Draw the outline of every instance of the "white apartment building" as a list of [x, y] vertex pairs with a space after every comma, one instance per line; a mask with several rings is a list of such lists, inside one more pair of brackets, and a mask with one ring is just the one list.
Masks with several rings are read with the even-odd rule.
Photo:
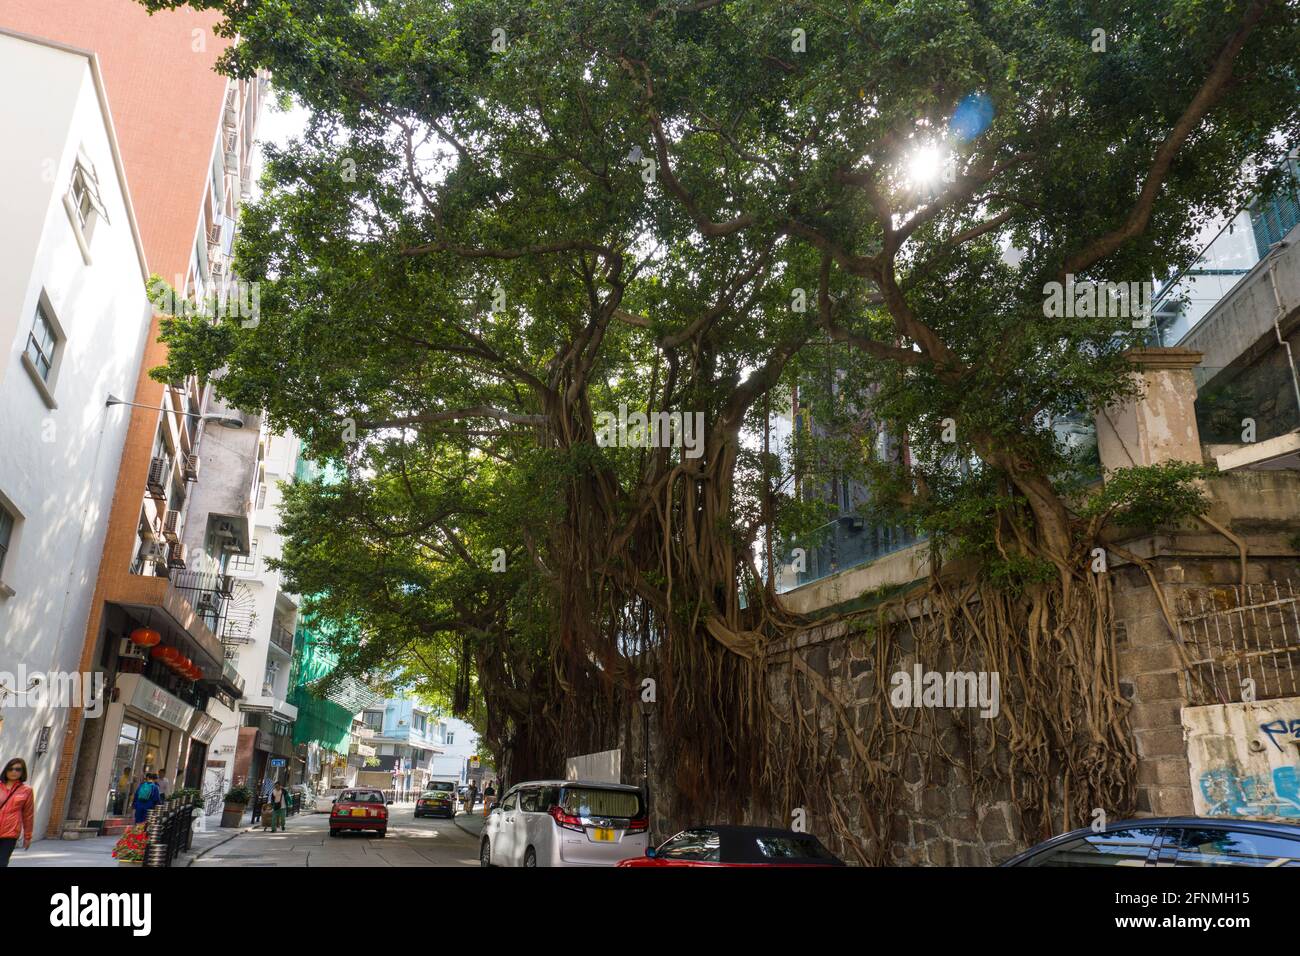
[[256, 482], [253, 490], [251, 535], [249, 555], [231, 554], [224, 569], [234, 582], [221, 633], [227, 659], [244, 679], [245, 695], [233, 709], [223, 707], [213, 715], [223, 724], [214, 741], [214, 756], [227, 761], [228, 781], [236, 779], [255, 785], [278, 778], [287, 781], [295, 763], [291, 735], [298, 708], [288, 702], [295, 635], [298, 623], [298, 596], [287, 591], [278, 573], [267, 566], [267, 559], [281, 556], [283, 541], [277, 530], [282, 493], [279, 484], [292, 482], [298, 464], [301, 442], [292, 434], [272, 435], [264, 424], [257, 436], [257, 449], [208, 450], [204, 460], [205, 476], [221, 487], [221, 474], [228, 469], [235, 484], [246, 471], [250, 455], [255, 461]]
[[[152, 314], [147, 291], [148, 271], [98, 61], [92, 53], [0, 30], [0, 121], [6, 143], [0, 151], [0, 205], [5, 214], [0, 243], [0, 551], [0, 754], [25, 758], [36, 793], [50, 794], [73, 701], [58, 699], [72, 685], [49, 682], [52, 673], [95, 670], [95, 662], [82, 662], [83, 643], [130, 415], [105, 403], [109, 395], [133, 395]], [[51, 814], [49, 799], [38, 799], [36, 830], [42, 832]], [[85, 710], [102, 710], [105, 700], [99, 695]]]

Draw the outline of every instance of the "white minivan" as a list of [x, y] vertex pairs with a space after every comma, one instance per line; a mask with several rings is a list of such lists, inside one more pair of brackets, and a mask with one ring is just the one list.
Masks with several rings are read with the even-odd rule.
[[480, 843], [481, 866], [615, 866], [620, 860], [643, 856], [648, 845], [648, 816], [641, 790], [635, 786], [586, 781], [536, 781], [515, 785], [489, 814]]

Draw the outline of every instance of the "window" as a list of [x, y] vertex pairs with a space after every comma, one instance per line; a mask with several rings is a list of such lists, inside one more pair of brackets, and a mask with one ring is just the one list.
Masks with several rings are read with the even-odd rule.
[[413, 716], [413, 730], [420, 735], [423, 736], [426, 730], [426, 717], [423, 715], [417, 714]]
[[659, 857], [666, 859], [702, 862], [720, 862], [720, 836], [717, 831], [702, 829], [695, 829], [682, 832], [664, 843], [655, 854]]
[[1189, 867], [1233, 866], [1238, 867], [1300, 867], [1300, 841], [1261, 833], [1213, 828], [1183, 830], [1179, 836], [1176, 866]]
[[0, 505], [0, 576], [3, 575], [6, 557], [10, 546], [14, 524], [14, 516], [5, 508]]
[[1073, 867], [1125, 866], [1132, 867], [1145, 867], [1149, 853], [1162, 831], [1158, 827], [1144, 827], [1107, 832], [1072, 841], [1034, 856], [1020, 865], [1028, 866]]
[[772, 859], [828, 861], [836, 859], [815, 837], [762, 836], [754, 838], [761, 857]]
[[93, 166], [83, 153], [79, 155], [74, 165], [68, 191], [63, 200], [64, 206], [73, 228], [74, 234], [86, 265], [91, 263], [90, 242], [96, 223], [101, 219], [107, 222], [108, 218], [100, 196], [98, 178]]
[[520, 792], [520, 807], [523, 812], [544, 812], [546, 808], [539, 808], [539, 801], [540, 791], [536, 788], [531, 788]]
[[519, 795], [518, 792], [513, 792], [506, 797], [502, 804], [502, 809], [508, 811], [516, 809]]
[[566, 787], [563, 792], [560, 803], [568, 814], [583, 817], [604, 817], [631, 818], [639, 816], [641, 812], [641, 799], [638, 791], [609, 790], [590, 787]]
[[454, 744], [454, 732], [446, 732], [446, 745], [450, 746]]
[[249, 556], [231, 555], [227, 570], [231, 573], [242, 573], [251, 574], [256, 573], [259, 539], [252, 539]]
[[49, 383], [51, 371], [53, 367], [58, 340], [54, 325], [43, 302], [38, 302], [32, 327], [29, 337], [25, 354], [35, 368], [42, 381]]
[[383, 711], [365, 711], [363, 718], [363, 722], [365, 726], [378, 732], [382, 730], [383, 722]]

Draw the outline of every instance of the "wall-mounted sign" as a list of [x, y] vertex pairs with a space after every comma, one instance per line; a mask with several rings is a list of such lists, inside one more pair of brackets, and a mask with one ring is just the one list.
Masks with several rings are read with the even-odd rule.
[[195, 716], [188, 733], [192, 738], [204, 744], [210, 744], [221, 727], [220, 721], [206, 714], [200, 713]]
[[51, 725], [46, 725], [40, 730], [36, 747], [36, 754], [43, 754], [48, 751], [50, 732], [51, 734]]
[[273, 767], [283, 767], [287, 761], [283, 758], [272, 758], [270, 761], [270, 765]]
[[140, 675], [122, 675], [120, 682], [125, 687], [129, 686], [128, 682], [134, 680], [134, 687], [128, 699], [128, 706], [140, 711], [176, 728], [187, 729], [194, 717], [196, 709]]

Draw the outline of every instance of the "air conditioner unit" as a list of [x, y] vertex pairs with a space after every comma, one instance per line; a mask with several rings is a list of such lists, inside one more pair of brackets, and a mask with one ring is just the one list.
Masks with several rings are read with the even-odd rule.
[[214, 533], [217, 537], [230, 540], [234, 540], [238, 538], [234, 522], [222, 520], [217, 522], [214, 529]]
[[184, 570], [186, 567], [184, 546], [176, 543], [167, 545], [167, 568], [177, 570]]
[[121, 638], [119, 646], [119, 658], [132, 658], [142, 660], [147, 660], [147, 648], [134, 643], [127, 638]]
[[232, 148], [226, 150], [224, 154], [224, 159], [226, 171], [231, 175], [238, 178], [239, 174], [239, 156], [237, 150]]
[[167, 486], [170, 468], [170, 463], [166, 456], [152, 458], [150, 465], [146, 484], [148, 490], [152, 496], [165, 500]]
[[139, 553], [141, 560], [148, 562], [162, 562], [166, 560], [167, 554], [167, 547], [162, 541], [146, 541], [141, 546]]
[[227, 105], [223, 113], [223, 124], [226, 130], [232, 132], [236, 130], [238, 125], [238, 112], [233, 102]]
[[225, 277], [228, 271], [226, 262], [224, 256], [219, 252], [215, 252], [209, 256], [209, 271], [211, 276], [215, 279], [219, 279]]
[[184, 474], [185, 480], [190, 482], [197, 481], [199, 476], [200, 458], [199, 454], [191, 454], [186, 456], [184, 468]]
[[174, 509], [168, 509], [163, 518], [162, 534], [165, 539], [173, 544], [179, 542], [180, 521], [181, 519], [180, 512]]

